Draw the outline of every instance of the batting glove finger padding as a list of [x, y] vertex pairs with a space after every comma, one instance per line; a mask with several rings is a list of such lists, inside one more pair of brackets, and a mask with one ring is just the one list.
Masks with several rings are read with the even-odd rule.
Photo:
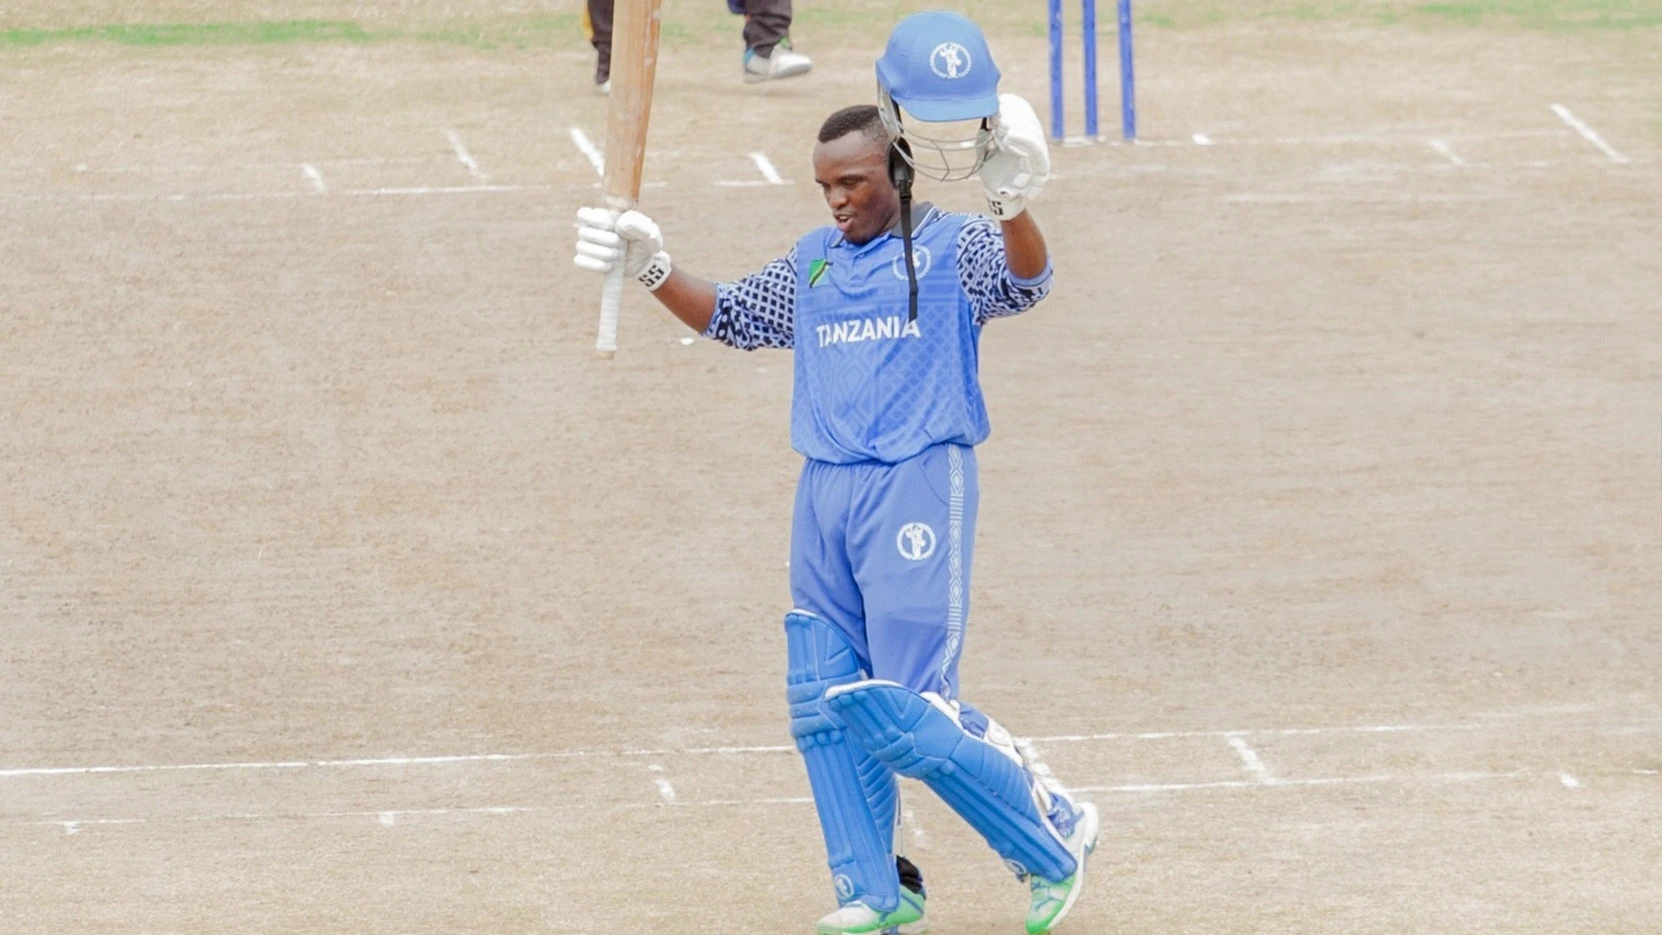
[[625, 275], [639, 280], [650, 289], [657, 289], [668, 277], [671, 267], [669, 255], [663, 250], [662, 234], [657, 224], [639, 211], [631, 211], [620, 214], [604, 208], [585, 207], [578, 211], [577, 242], [574, 264], [583, 269], [601, 273], [609, 272], [621, 263]]
[[1049, 148], [1042, 123], [1029, 103], [1017, 95], [1000, 95], [1000, 109], [994, 125], [994, 149], [980, 171], [991, 214], [1001, 220], [1010, 220], [1026, 210], [1027, 201], [1038, 196], [1048, 180], [1050, 172]]

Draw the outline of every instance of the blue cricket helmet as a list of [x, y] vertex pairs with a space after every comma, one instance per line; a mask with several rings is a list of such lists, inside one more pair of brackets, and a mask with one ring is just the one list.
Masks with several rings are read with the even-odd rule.
[[[900, 150], [921, 174], [944, 181], [967, 178], [978, 171], [992, 144], [991, 120], [999, 112], [998, 85], [1001, 77], [981, 29], [974, 22], [955, 12], [938, 11], [911, 14], [894, 27], [882, 57], [876, 63], [880, 111], [892, 137], [907, 144]], [[941, 138], [927, 135], [917, 124], [979, 122], [975, 135]]]

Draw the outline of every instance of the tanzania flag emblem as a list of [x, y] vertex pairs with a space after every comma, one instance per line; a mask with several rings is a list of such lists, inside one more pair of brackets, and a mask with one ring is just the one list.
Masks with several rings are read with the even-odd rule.
[[824, 259], [815, 259], [810, 262], [808, 277], [808, 284], [810, 288], [819, 286], [825, 277], [831, 265], [829, 261]]

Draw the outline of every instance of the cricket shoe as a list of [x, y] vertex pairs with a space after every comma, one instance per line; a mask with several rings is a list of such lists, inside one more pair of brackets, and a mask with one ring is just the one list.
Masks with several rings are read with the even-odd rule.
[[1071, 910], [1082, 891], [1088, 859], [1096, 848], [1100, 827], [1098, 812], [1093, 804], [1087, 802], [1074, 805], [1061, 796], [1055, 796], [1050, 821], [1062, 835], [1064, 843], [1076, 862], [1075, 873], [1062, 881], [1049, 881], [1032, 874], [1028, 880], [1031, 892], [1030, 910], [1026, 918], [1026, 931], [1031, 935], [1043, 935], [1053, 930]]
[[745, 51], [743, 61], [743, 76], [747, 84], [788, 78], [805, 74], [811, 70], [813, 64], [811, 59], [791, 49], [787, 41], [782, 40], [773, 49], [769, 55], [763, 56], [752, 50]]
[[896, 909], [886, 913], [880, 912], [857, 900], [820, 919], [816, 931], [817, 935], [925, 935], [928, 931], [928, 923], [925, 914], [925, 893], [902, 886], [900, 890], [900, 901]]

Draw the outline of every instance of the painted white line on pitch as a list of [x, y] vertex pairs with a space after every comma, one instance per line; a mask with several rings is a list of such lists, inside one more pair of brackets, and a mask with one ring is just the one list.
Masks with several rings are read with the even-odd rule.
[[1601, 151], [1613, 162], [1624, 165], [1629, 162], [1628, 158], [1613, 148], [1594, 130], [1564, 106], [1560, 104], [1553, 104], [1550, 108], [1557, 116], [1590, 143]]
[[47, 823], [61, 825], [66, 835], [73, 835], [78, 833], [86, 826], [143, 824], [147, 819], [137, 818], [121, 818], [119, 819], [88, 819], [68, 821], [56, 821]]
[[1429, 146], [1447, 159], [1453, 165], [1463, 167], [1467, 166], [1466, 161], [1455, 152], [1446, 139], [1432, 138], [1427, 141]]
[[315, 165], [308, 163], [302, 163], [300, 167], [302, 171], [310, 181], [315, 191], [320, 194], [326, 192], [327, 188], [322, 175]]
[[[0, 768], [0, 779], [37, 776], [96, 775], [162, 772], [324, 769], [512, 762], [567, 759], [604, 759], [677, 756], [733, 756], [795, 754], [795, 745], [754, 745], [672, 748], [575, 749], [543, 752], [379, 757], [209, 763]], [[1522, 720], [1499, 720], [1481, 723], [1371, 725], [1322, 727], [1108, 733], [1040, 736], [1026, 739], [1038, 743], [1081, 743], [1199, 738], [1270, 736], [1308, 736], [1350, 734], [1461, 732], [1505, 729], [1514, 725], [1541, 726], [1563, 730], [1613, 730], [1631, 728], [1653, 729], [1662, 720], [1604, 724], [1580, 722], [1538, 725]]]
[[[574, 803], [562, 806], [512, 806], [444, 807], [417, 809], [346, 810], [303, 813], [233, 813], [147, 818], [117, 818], [30, 820], [11, 822], [0, 820], [0, 824], [47, 825], [62, 827], [66, 834], [74, 834], [91, 826], [122, 826], [175, 821], [189, 822], [278, 821], [373, 818], [383, 826], [392, 827], [405, 817], [434, 816], [502, 816], [595, 810], [594, 804]], [[1073, 787], [1077, 793], [1151, 793], [1220, 790], [1246, 790], [1251, 791], [1357, 785], [1432, 783], [1474, 783], [1527, 777], [1540, 774], [1525, 770], [1503, 772], [1458, 772], [1412, 775], [1378, 775], [1300, 779], [1281, 779], [1271, 783], [1243, 780], [1208, 781], [1185, 783], [1140, 783]], [[752, 808], [762, 806], [812, 806], [815, 802], [810, 796], [678, 801], [670, 808]], [[605, 807], [618, 810], [663, 809], [664, 804], [640, 802], [612, 802]]]
[[[675, 790], [667, 778], [658, 775], [653, 777], [652, 781], [657, 788], [661, 797], [665, 803], [674, 804], [676, 800]], [[664, 773], [664, 767], [658, 764], [649, 765], [649, 771], [656, 774]]]
[[548, 185], [475, 185], [471, 186], [407, 187], [391, 187], [342, 191], [341, 194], [353, 196], [399, 196], [445, 194], [499, 193], [547, 190], [553, 187]]
[[1206, 790], [1256, 790], [1270, 788], [1292, 788], [1415, 782], [1466, 783], [1525, 777], [1529, 771], [1518, 770], [1501, 773], [1461, 772], [1421, 775], [1381, 775], [1302, 779], [1278, 779], [1272, 782], [1232, 780], [1186, 783], [1148, 783], [1075, 787], [1074, 791], [1084, 793], [1115, 793], [1172, 792]]
[[747, 188], [756, 187], [760, 188], [771, 187], [772, 183], [762, 180], [718, 180], [711, 183], [718, 187], [741, 188]]
[[1561, 773], [1558, 778], [1561, 783], [1565, 788], [1572, 789], [1580, 788], [1581, 784], [1573, 775], [1566, 773]]
[[467, 170], [474, 179], [482, 182], [487, 180], [488, 176], [482, 172], [477, 162], [469, 152], [458, 134], [453, 130], [446, 129], [446, 133], [448, 140], [457, 159]]
[[1237, 736], [1226, 738], [1229, 744], [1241, 758], [1246, 769], [1254, 775], [1261, 783], [1272, 783], [1276, 781], [1274, 776], [1266, 767], [1256, 752], [1243, 737]]
[[920, 850], [928, 849], [927, 837], [917, 820], [913, 808], [903, 808], [903, 821], [911, 833], [913, 845]]
[[780, 176], [773, 164], [765, 154], [759, 151], [755, 151], [748, 154], [749, 158], [754, 162], [768, 184], [773, 185], [784, 185], [788, 183]]
[[571, 139], [576, 146], [589, 161], [598, 175], [604, 175], [604, 158], [601, 152], [592, 141], [580, 127], [572, 126], [569, 131]]
[[[435, 160], [431, 157], [373, 157], [365, 158], [313, 159], [309, 163], [319, 166], [372, 166], [396, 164], [409, 164], [428, 163]], [[255, 162], [235, 164], [235, 168], [250, 169], [293, 169], [296, 164], [291, 162]], [[131, 167], [129, 168], [116, 168], [102, 171], [163, 171], [144, 167]], [[166, 171], [204, 171], [212, 167], [180, 167]]]

